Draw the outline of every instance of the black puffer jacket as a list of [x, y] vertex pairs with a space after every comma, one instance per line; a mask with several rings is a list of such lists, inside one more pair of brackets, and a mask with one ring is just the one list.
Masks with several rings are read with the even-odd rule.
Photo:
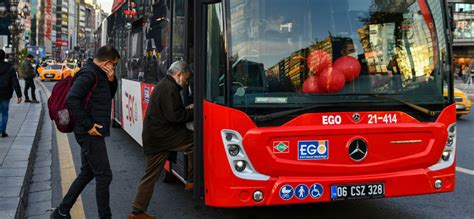
[[11, 64], [1, 61], [0, 62], [0, 101], [8, 100], [12, 98], [13, 90], [15, 90], [17, 97], [22, 97], [21, 91], [16, 73], [14, 69]]
[[[75, 125], [73, 131], [78, 134], [84, 134], [93, 127], [94, 123], [104, 126], [103, 131], [106, 137], [110, 135], [111, 109], [111, 101], [113, 98], [117, 89], [117, 80], [110, 82], [108, 80], [105, 72], [91, 61], [88, 61], [84, 67], [76, 75], [72, 86], [67, 97], [67, 104], [74, 116]], [[96, 82], [96, 75], [98, 80], [97, 87], [93, 90], [87, 110], [83, 102], [93, 88]]]

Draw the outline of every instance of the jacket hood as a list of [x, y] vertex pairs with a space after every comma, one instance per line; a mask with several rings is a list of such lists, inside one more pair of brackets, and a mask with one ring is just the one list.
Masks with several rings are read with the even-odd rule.
[[0, 62], [0, 75], [2, 75], [8, 73], [11, 67], [11, 64], [4, 62]]

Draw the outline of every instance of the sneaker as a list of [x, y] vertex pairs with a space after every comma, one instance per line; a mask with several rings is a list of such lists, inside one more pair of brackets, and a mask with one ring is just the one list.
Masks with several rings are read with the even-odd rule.
[[59, 207], [58, 209], [57, 207], [51, 215], [50, 218], [53, 219], [71, 219], [71, 217], [69, 213], [62, 213], [59, 211]]
[[5, 132], [1, 132], [3, 133], [1, 134], [2, 138], [10, 136]]
[[128, 219], [157, 219], [157, 217], [155, 216], [149, 215], [145, 213], [143, 213], [136, 215], [132, 213], [131, 212], [128, 216]]
[[35, 104], [39, 103], [40, 102], [36, 100], [32, 100], [34, 101], [30, 101]]
[[27, 99], [26, 98], [24, 102], [26, 103], [33, 102], [31, 100]]

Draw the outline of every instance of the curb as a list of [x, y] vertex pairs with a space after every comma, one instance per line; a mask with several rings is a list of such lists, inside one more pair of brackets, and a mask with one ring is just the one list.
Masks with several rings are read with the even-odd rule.
[[[40, 102], [41, 108], [35, 134], [34, 137], [33, 142], [29, 156], [28, 161], [26, 172], [20, 193], [20, 200], [16, 211], [15, 218], [19, 218], [21, 219], [26, 218], [26, 211], [28, 203], [28, 197], [30, 184], [33, 174], [33, 166], [36, 154], [38, 144], [42, 126], [44, 113], [44, 108], [43, 104], [44, 96], [42, 90], [38, 90], [39, 96], [41, 100]], [[28, 113], [32, 110], [30, 109]], [[25, 121], [29, 119], [27, 118]]]

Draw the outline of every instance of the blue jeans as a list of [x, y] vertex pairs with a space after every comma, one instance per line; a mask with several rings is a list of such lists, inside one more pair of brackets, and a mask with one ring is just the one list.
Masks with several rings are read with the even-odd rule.
[[0, 128], [0, 132], [3, 133], [7, 130], [6, 129], [8, 118], [9, 105], [10, 99], [6, 99], [8, 100], [0, 101], [0, 107], [1, 119]]

